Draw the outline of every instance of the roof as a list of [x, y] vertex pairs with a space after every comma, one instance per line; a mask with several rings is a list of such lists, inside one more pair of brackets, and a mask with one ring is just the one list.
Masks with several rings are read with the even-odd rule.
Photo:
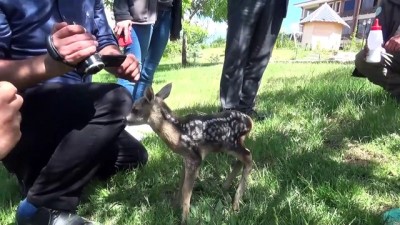
[[317, 9], [302, 20], [301, 19], [300, 24], [303, 24], [311, 22], [327, 22], [338, 23], [344, 26], [349, 27], [349, 26], [333, 9], [326, 3], [325, 3]]

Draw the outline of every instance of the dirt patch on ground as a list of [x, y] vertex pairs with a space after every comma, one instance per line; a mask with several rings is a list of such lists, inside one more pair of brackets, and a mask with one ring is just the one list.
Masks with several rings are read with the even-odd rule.
[[388, 159], [384, 154], [370, 150], [364, 147], [357, 143], [348, 143], [347, 145], [348, 149], [344, 154], [344, 160], [346, 163], [358, 165], [362, 166], [366, 166], [372, 163], [379, 163], [386, 162], [389, 160]]

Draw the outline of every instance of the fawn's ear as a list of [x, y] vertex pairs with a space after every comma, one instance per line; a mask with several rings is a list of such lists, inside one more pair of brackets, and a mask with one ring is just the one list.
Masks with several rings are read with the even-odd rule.
[[144, 96], [149, 102], [153, 100], [154, 98], [154, 92], [152, 88], [152, 86], [148, 86], [145, 90], [145, 92]]
[[172, 83], [170, 83], [166, 85], [155, 95], [158, 97], [163, 98], [161, 99], [166, 99], [170, 94], [172, 87]]

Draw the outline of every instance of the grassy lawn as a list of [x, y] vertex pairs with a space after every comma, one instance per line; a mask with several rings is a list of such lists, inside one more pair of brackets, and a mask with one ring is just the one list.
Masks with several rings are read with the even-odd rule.
[[[400, 126], [400, 107], [382, 91], [365, 80], [350, 77], [352, 66], [336, 64], [284, 64], [274, 63], [269, 65], [260, 87], [257, 108], [271, 113], [271, 119], [257, 123], [246, 143], [252, 152], [255, 166], [239, 213], [230, 210], [234, 187], [228, 193], [222, 192], [221, 185], [228, 172], [232, 158], [222, 154], [210, 155], [203, 164], [192, 198], [190, 224], [240, 225], [245, 224], [319, 224], [323, 225], [338, 224], [379, 224], [380, 215], [386, 209], [399, 206], [400, 179], [399, 158], [400, 137], [398, 133]], [[149, 136], [143, 141], [149, 151], [149, 163], [142, 169], [118, 174], [106, 183], [93, 183], [86, 191], [79, 210], [82, 215], [106, 224], [159, 225], [179, 224], [181, 210], [173, 208], [171, 203], [180, 179], [181, 159], [169, 150], [157, 136]], [[156, 75], [154, 86], [156, 90], [168, 82], [173, 82], [173, 90], [166, 102], [180, 115], [191, 112], [217, 112], [221, 64], [183, 68], [169, 62], [161, 66]], [[20, 198], [15, 180], [0, 168], [0, 224], [13, 224], [13, 214]], [[105, 77], [97, 75], [98, 80]]]

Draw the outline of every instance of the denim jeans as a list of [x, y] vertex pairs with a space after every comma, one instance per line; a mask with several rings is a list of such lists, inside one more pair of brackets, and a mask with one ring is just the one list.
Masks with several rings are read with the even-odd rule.
[[[140, 70], [142, 70], [143, 64], [146, 57], [147, 56], [154, 25], [152, 24], [147, 24], [143, 25], [137, 24], [133, 24], [132, 27], [133, 28], [131, 32], [132, 44], [128, 45], [124, 50], [124, 54], [132, 54], [136, 57], [140, 64]], [[117, 83], [125, 87], [134, 98], [136, 90], [135, 90], [137, 85], [127, 80], [118, 78]]]
[[157, 20], [153, 28], [153, 32], [151, 38], [150, 45], [146, 56], [143, 62], [141, 72], [141, 76], [138, 82], [135, 87], [133, 98], [135, 100], [143, 96], [146, 88], [152, 84], [154, 75], [157, 68], [159, 64], [169, 39], [171, 24], [172, 21], [171, 16], [171, 10], [158, 10]]

